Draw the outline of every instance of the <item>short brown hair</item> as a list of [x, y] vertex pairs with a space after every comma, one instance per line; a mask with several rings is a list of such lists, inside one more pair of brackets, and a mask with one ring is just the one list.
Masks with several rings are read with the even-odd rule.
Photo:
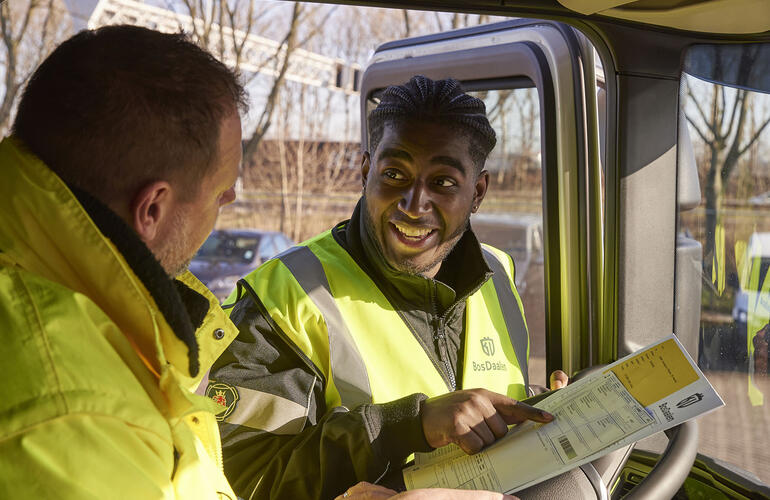
[[82, 31], [57, 47], [33, 74], [22, 95], [12, 133], [66, 182], [90, 193], [104, 202], [131, 195], [150, 181], [167, 180], [185, 187], [182, 192], [194, 196], [198, 191], [198, 185], [218, 155], [218, 144], [222, 121], [231, 113], [246, 109], [245, 92], [236, 74], [207, 52], [191, 42], [184, 34], [166, 34], [137, 26], [117, 25]]

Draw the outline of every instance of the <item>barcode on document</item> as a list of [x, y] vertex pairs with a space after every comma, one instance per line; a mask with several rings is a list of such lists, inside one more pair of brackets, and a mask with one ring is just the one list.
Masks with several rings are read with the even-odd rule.
[[576, 457], [577, 455], [573, 447], [570, 442], [566, 436], [562, 436], [559, 438], [559, 442], [567, 457], [570, 460]]

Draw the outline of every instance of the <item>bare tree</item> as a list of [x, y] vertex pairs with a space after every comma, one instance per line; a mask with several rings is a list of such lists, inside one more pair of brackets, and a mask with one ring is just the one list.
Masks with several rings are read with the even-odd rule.
[[[747, 129], [753, 109], [751, 104], [752, 93], [743, 89], [738, 89], [728, 92], [725, 86], [713, 85], [698, 96], [691, 85], [687, 83], [686, 92], [695, 112], [686, 115], [688, 121], [706, 147], [707, 157], [704, 192], [706, 213], [706, 237], [703, 255], [712, 255], [715, 248], [715, 236], [721, 210], [723, 198], [728, 181], [740, 159], [751, 149], [770, 122], [770, 117], [762, 118], [760, 124]], [[750, 64], [753, 57], [752, 48], [748, 48], [743, 54], [741, 64]]]
[[66, 11], [57, 0], [27, 0], [29, 1], [0, 2], [0, 34], [2, 41], [0, 48], [0, 63], [3, 73], [2, 97], [0, 101], [0, 133], [7, 132], [14, 115], [18, 97], [25, 83], [34, 70], [50, 52], [71, 30]]
[[[261, 31], [273, 33], [286, 17], [274, 12], [279, 5], [262, 3], [255, 0], [182, 0], [181, 4], [192, 19], [192, 36], [196, 42], [212, 51], [221, 59], [231, 64], [236, 71], [241, 71], [247, 57], [246, 44], [249, 35]], [[251, 159], [272, 123], [278, 96], [287, 79], [296, 49], [303, 47], [320, 32], [325, 20], [335, 9], [322, 6], [309, 6], [295, 2], [292, 6], [282, 38], [273, 53], [257, 62], [252, 61], [246, 83], [263, 74], [275, 75], [269, 83], [270, 88], [263, 106], [257, 117], [253, 133], [245, 140], [244, 155], [247, 160]], [[319, 16], [324, 9], [327, 14]]]
[[302, 12], [302, 4], [294, 3], [288, 29], [276, 53], [275, 63], [278, 68], [277, 75], [274, 80], [263, 109], [257, 121], [256, 127], [250, 138], [245, 141], [244, 152], [244, 157], [251, 160], [254, 156], [261, 141], [270, 127], [278, 96], [285, 81], [290, 62], [291, 54], [297, 46], [298, 27]]

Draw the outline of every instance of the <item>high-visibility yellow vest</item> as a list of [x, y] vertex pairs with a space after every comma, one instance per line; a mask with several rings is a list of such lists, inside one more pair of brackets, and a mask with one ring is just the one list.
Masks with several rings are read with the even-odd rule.
[[[350, 408], [366, 403], [384, 403], [415, 393], [424, 393], [430, 397], [444, 394], [451, 390], [410, 328], [372, 280], [327, 231], [265, 263], [241, 281], [238, 294], [248, 293], [302, 355], [314, 365], [326, 381], [325, 400], [328, 408], [343, 406]], [[513, 283], [513, 264], [508, 254], [484, 245], [484, 256], [495, 275], [467, 299], [462, 378], [459, 388], [483, 388], [519, 399], [526, 398], [528, 337], [521, 301]]]

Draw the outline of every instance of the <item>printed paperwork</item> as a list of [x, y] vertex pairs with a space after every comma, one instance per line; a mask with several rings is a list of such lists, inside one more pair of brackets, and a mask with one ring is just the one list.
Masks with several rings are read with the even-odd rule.
[[415, 465], [404, 470], [404, 480], [408, 489], [433, 487], [488, 490], [506, 493], [512, 493], [562, 473], [652, 434], [669, 428], [724, 405], [722, 400], [675, 337], [670, 336], [618, 361], [558, 391], [534, 405], [553, 414], [556, 418], [548, 424], [528, 422], [512, 428], [506, 436], [478, 454], [466, 455], [457, 445], [450, 445], [426, 454], [416, 454]]

